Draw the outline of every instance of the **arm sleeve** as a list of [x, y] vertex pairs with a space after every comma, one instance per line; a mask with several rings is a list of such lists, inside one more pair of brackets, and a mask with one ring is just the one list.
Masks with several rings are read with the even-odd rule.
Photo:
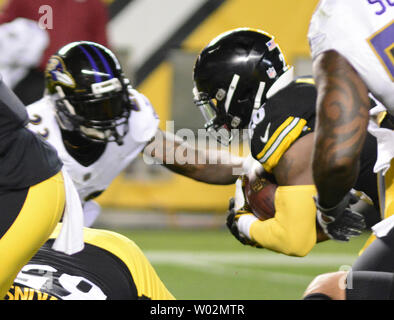
[[250, 235], [252, 239], [265, 248], [288, 255], [295, 256], [306, 256], [314, 246], [316, 242], [316, 208], [312, 197], [317, 193], [314, 185], [298, 185], [296, 186], [279, 186], [276, 191], [275, 196], [275, 209], [276, 207], [275, 217], [264, 221], [260, 220], [253, 222], [250, 228]]
[[134, 89], [130, 89], [131, 99], [135, 101], [138, 107], [139, 111], [132, 111], [132, 112], [129, 118], [129, 125], [131, 134], [134, 140], [138, 142], [143, 142], [148, 143], [155, 135], [158, 129], [160, 120], [152, 105], [150, 101], [146, 96]]

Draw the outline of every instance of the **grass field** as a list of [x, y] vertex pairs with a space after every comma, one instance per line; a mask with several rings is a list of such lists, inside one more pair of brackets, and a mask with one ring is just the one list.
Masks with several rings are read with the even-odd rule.
[[117, 230], [136, 242], [144, 252], [167, 287], [178, 300], [267, 300], [287, 300], [300, 299], [306, 287], [313, 278], [320, 273], [348, 269], [357, 256], [358, 251], [369, 236], [366, 234], [352, 240], [348, 243], [343, 243], [328, 241], [317, 245], [307, 257], [302, 258], [290, 257], [265, 250], [248, 247], [237, 242], [227, 230], [135, 230], [131, 231]]

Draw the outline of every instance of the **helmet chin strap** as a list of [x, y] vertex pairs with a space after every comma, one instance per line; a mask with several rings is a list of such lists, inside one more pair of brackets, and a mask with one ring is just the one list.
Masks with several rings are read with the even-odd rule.
[[294, 67], [291, 66], [291, 67], [280, 76], [269, 89], [267, 92], [266, 96], [267, 100], [280, 90], [287, 86], [289, 84], [294, 80]]

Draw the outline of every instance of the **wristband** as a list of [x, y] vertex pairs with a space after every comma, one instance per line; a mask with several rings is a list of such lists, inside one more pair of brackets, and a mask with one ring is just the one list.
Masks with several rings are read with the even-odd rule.
[[245, 236], [250, 240], [251, 240], [250, 232], [250, 228], [252, 224], [253, 223], [257, 220], [259, 220], [252, 214], [245, 214], [241, 215], [237, 222], [237, 226], [240, 233], [241, 233]]
[[338, 204], [333, 207], [329, 208], [325, 208], [320, 205], [318, 200], [318, 196], [314, 197], [316, 208], [326, 216], [329, 216], [334, 218], [334, 220], [337, 216], [339, 211], [339, 213], [341, 213], [346, 209], [349, 203], [349, 200], [348, 193]]

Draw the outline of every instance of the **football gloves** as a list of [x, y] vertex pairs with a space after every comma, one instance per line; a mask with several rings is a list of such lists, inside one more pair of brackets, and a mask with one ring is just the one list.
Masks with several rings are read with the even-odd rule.
[[258, 220], [247, 206], [247, 205], [237, 210], [236, 211], [235, 205], [235, 201], [232, 197], [229, 202], [229, 206], [226, 224], [228, 228], [235, 238], [243, 244], [261, 248], [261, 246], [256, 242], [252, 240], [249, 234], [249, 230], [251, 225], [254, 221]]
[[352, 237], [360, 235], [366, 227], [364, 218], [360, 213], [353, 211], [350, 207], [350, 205], [355, 204], [359, 200], [357, 196], [349, 192], [336, 206], [328, 209], [321, 206], [318, 201], [318, 197], [314, 198], [317, 209], [317, 220], [323, 230], [329, 238], [340, 241], [348, 241]]

